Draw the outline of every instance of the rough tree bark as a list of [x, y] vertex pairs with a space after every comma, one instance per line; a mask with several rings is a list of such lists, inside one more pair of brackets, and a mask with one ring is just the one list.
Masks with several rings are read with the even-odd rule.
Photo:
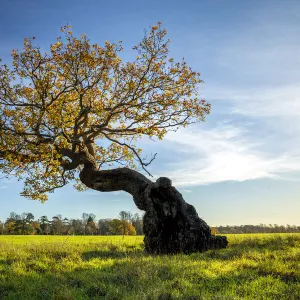
[[159, 178], [155, 183], [151, 181], [141, 174], [133, 170], [126, 168], [121, 168], [110, 170], [97, 170], [91, 165], [86, 164], [80, 174], [80, 180], [88, 187], [103, 192], [122, 190], [131, 194], [137, 207], [145, 212], [144, 219], [144, 232], [145, 236], [144, 240], [146, 252], [155, 254], [188, 253], [212, 249], [225, 248], [228, 243], [226, 237], [222, 236], [215, 236], [211, 235], [209, 226], [198, 215], [194, 207], [184, 201], [182, 196], [171, 183], [170, 179], [163, 177]]

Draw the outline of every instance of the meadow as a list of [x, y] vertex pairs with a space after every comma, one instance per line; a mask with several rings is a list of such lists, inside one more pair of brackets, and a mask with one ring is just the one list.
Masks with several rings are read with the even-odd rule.
[[143, 237], [101, 236], [0, 236], [0, 299], [138, 299], [191, 299], [300, 299], [300, 234], [250, 234], [248, 235], [228, 235], [229, 245], [227, 249], [187, 255], [165, 255], [153, 256], [143, 253]]

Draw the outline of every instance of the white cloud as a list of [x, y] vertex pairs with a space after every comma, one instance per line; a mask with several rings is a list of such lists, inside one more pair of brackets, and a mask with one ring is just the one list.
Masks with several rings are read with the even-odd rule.
[[175, 133], [168, 133], [167, 140], [175, 142], [182, 153], [187, 152], [191, 153], [189, 158], [169, 164], [170, 171], [169, 176], [176, 186], [187, 186], [212, 183], [231, 180], [240, 181], [262, 178], [277, 178], [283, 173], [300, 170], [300, 153], [285, 152], [275, 156], [271, 153], [260, 151], [260, 147], [264, 141], [257, 143], [250, 142], [245, 135], [248, 129], [231, 125], [222, 125], [209, 130], [182, 130]]
[[206, 87], [205, 98], [210, 99], [217, 100], [218, 104], [232, 104], [231, 113], [240, 114], [245, 116], [258, 117], [281, 117], [300, 116], [300, 85], [285, 85], [280, 87], [266, 88], [253, 88], [235, 89], [225, 88], [221, 86], [216, 86]]
[[267, 117], [281, 117], [300, 116], [300, 85], [290, 85], [276, 88], [268, 89], [258, 89], [247, 91], [247, 95], [239, 94], [230, 99], [237, 104], [232, 112], [248, 116]]

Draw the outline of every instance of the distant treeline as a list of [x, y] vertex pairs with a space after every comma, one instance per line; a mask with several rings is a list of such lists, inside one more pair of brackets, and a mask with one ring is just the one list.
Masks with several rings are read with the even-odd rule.
[[143, 227], [142, 216], [124, 211], [120, 211], [118, 219], [102, 219], [96, 220], [96, 216], [91, 213], [83, 213], [81, 219], [72, 219], [64, 218], [60, 215], [56, 215], [50, 219], [46, 216], [42, 216], [36, 219], [32, 213], [23, 213], [19, 215], [12, 211], [4, 223], [0, 221], [0, 234], [5, 235], [17, 234], [18, 235], [143, 235]]
[[[42, 216], [36, 219], [32, 213], [26, 213], [18, 214], [12, 211], [4, 223], [0, 221], [0, 235], [9, 235], [13, 234], [22, 235], [143, 235], [143, 217], [138, 214], [132, 214], [131, 212], [121, 211], [118, 218], [114, 219], [101, 219], [97, 220], [95, 215], [91, 213], [83, 213], [81, 219], [72, 219], [64, 218], [60, 215], [56, 215], [49, 219], [47, 216]], [[300, 233], [300, 226], [292, 225], [284, 225], [271, 224], [267, 225], [263, 224], [258, 225], [220, 226], [210, 228], [211, 230], [212, 234], [231, 234], [254, 233]]]
[[269, 225], [264, 224], [260, 224], [258, 225], [249, 225], [229, 226], [230, 225], [224, 226], [220, 226], [216, 227], [216, 229], [217, 233], [222, 234], [239, 234], [246, 233], [244, 234], [251, 233], [300, 233], [300, 226], [292, 225], [287, 225], [267, 224]]

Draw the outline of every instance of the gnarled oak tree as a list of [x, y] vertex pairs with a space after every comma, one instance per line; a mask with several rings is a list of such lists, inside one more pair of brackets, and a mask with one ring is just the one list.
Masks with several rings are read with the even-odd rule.
[[[133, 62], [122, 62], [118, 54], [122, 50], [121, 41], [115, 45], [106, 40], [104, 48], [90, 42], [84, 34], [79, 39], [73, 35], [69, 25], [62, 28], [63, 38], [59, 37], [47, 53], [42, 53], [40, 47], [34, 45], [33, 38], [25, 39], [23, 51], [13, 50], [13, 69], [3, 64], [0, 68], [0, 171], [6, 175], [11, 174], [25, 181], [22, 196], [37, 200], [47, 201], [47, 193], [77, 180], [76, 189], [86, 187], [100, 191], [111, 191], [122, 190], [131, 194], [138, 208], [146, 212], [144, 217], [145, 249], [151, 253], [169, 253], [198, 251], [227, 246], [226, 238], [212, 236], [207, 224], [199, 218], [193, 206], [186, 203], [168, 178], [160, 178], [154, 183], [135, 170], [136, 163], [145, 170], [154, 157], [147, 161], [142, 158], [141, 149], [136, 147], [136, 140], [144, 136], [163, 138], [167, 132], [197, 121], [204, 121], [205, 116], [210, 112], [210, 105], [203, 100], [197, 99], [197, 87], [200, 82], [200, 74], [191, 70], [184, 60], [177, 62], [168, 57], [168, 47], [169, 41], [165, 39], [166, 32], [159, 23], [147, 32], [141, 42], [134, 48], [138, 54]], [[124, 167], [109, 170], [104, 166], [117, 163]]]

